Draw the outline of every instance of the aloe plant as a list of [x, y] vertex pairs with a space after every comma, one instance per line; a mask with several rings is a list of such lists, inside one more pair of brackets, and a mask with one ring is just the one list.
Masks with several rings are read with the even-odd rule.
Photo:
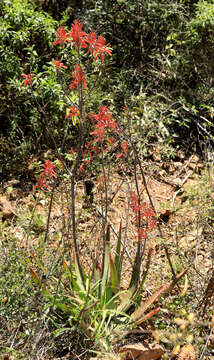
[[[103, 261], [101, 270], [97, 269], [95, 264], [88, 275], [79, 261], [78, 263], [74, 252], [74, 268], [71, 270], [65, 259], [63, 254], [60, 252], [63, 268], [68, 280], [66, 284], [61, 281], [61, 288], [57, 278], [52, 278], [58, 289], [58, 295], [53, 295], [51, 290], [47, 286], [43, 285], [36, 271], [31, 266], [30, 271], [36, 285], [41, 287], [44, 295], [50, 303], [68, 316], [70, 325], [76, 324], [77, 330], [88, 336], [89, 339], [98, 339], [114, 325], [121, 324], [131, 328], [135, 327], [150, 318], [160, 310], [159, 307], [147, 312], [160, 297], [168, 292], [187, 271], [187, 268], [179, 274], [170, 282], [161, 286], [158, 290], [147, 299], [139, 304], [138, 300], [141, 295], [151, 262], [152, 250], [149, 250], [145, 268], [141, 277], [140, 266], [141, 257], [137, 248], [136, 255], [129, 286], [125, 291], [121, 289], [121, 278], [124, 250], [121, 244], [122, 226], [120, 225], [116, 247], [116, 252], [114, 257], [110, 247], [110, 226], [108, 225], [106, 230], [103, 253]], [[43, 266], [36, 256], [32, 253], [35, 263], [43, 272], [47, 273], [47, 269]]]

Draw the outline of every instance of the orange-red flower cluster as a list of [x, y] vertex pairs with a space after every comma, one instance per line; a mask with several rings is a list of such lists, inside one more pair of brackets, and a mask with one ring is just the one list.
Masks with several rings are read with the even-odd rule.
[[78, 109], [72, 106], [69, 107], [69, 112], [67, 116], [66, 115], [66, 119], [70, 117], [71, 115], [72, 119], [76, 116], [79, 116], [79, 112]]
[[86, 33], [82, 31], [82, 25], [77, 19], [76, 21], [75, 19], [74, 24], [72, 24], [71, 31], [68, 35], [74, 43], [73, 46], [77, 46], [78, 47], [83, 48], [87, 47], [86, 40], [85, 42], [87, 35]]
[[58, 69], [62, 68], [67, 69], [67, 65], [66, 67], [60, 60], [55, 60], [57, 61], [53, 60], [53, 62], [57, 69]]
[[68, 86], [72, 89], [74, 89], [76, 87], [79, 89], [82, 84], [85, 88], [87, 88], [85, 76], [82, 70], [80, 65], [76, 65], [75, 67], [75, 71], [72, 74], [72, 75], [74, 79], [74, 81]]
[[139, 218], [144, 219], [146, 223], [142, 228], [142, 226], [138, 229], [138, 233], [137, 234], [138, 240], [141, 240], [143, 238], [141, 237], [146, 238], [148, 231], [149, 231], [153, 230], [156, 226], [157, 224], [155, 211], [154, 211], [153, 207], [146, 203], [147, 202], [140, 203], [138, 196], [133, 192], [131, 191], [129, 194], [129, 204], [134, 212], [135, 214], [135, 220], [138, 225], [138, 222]]
[[75, 20], [71, 27], [71, 31], [67, 34], [65, 29], [62, 25], [57, 31], [58, 40], [53, 42], [54, 45], [60, 44], [60, 46], [64, 46], [68, 42], [73, 42], [73, 46], [80, 48], [88, 48], [87, 55], [91, 50], [91, 52], [95, 59], [95, 62], [99, 57], [101, 60], [101, 62], [104, 62], [105, 56], [107, 54], [111, 56], [112, 52], [111, 51], [110, 44], [106, 44], [105, 38], [102, 36], [97, 37], [95, 31], [88, 34], [82, 31], [82, 24], [77, 20]]
[[46, 190], [44, 189], [50, 190], [50, 188], [48, 184], [46, 183], [47, 177], [52, 177], [57, 178], [57, 175], [54, 169], [56, 165], [54, 165], [51, 161], [47, 160], [46, 160], [44, 164], [42, 164], [42, 172], [39, 177], [36, 178], [36, 182], [37, 182], [35, 186], [34, 185], [34, 189], [39, 188], [42, 190]]
[[95, 117], [96, 124], [95, 124], [94, 128], [95, 130], [90, 134], [95, 136], [95, 142], [98, 141], [102, 141], [104, 138], [107, 129], [112, 130], [116, 130], [117, 126], [117, 124], [115, 120], [113, 120], [112, 115], [109, 110], [108, 107], [104, 106], [100, 106], [100, 110], [98, 114]]
[[29, 75], [22, 73], [21, 76], [25, 78], [24, 85], [26, 87], [29, 85], [27, 84], [31, 85], [32, 83], [33, 73], [30, 73]]
[[62, 26], [60, 26], [57, 31], [58, 41], [57, 39], [54, 43], [53, 41], [53, 45], [57, 45], [60, 44], [60, 46], [64, 46], [67, 42], [68, 41], [72, 41], [69, 38], [69, 34], [67, 33], [66, 32], [65, 28]]

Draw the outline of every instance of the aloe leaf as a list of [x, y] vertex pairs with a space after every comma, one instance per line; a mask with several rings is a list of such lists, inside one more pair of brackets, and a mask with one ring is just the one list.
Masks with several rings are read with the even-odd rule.
[[141, 318], [132, 324], [132, 327], [134, 327], [138, 326], [143, 322], [149, 319], [153, 316], [160, 311], [160, 308], [158, 307], [147, 314], [145, 315]]
[[184, 270], [175, 277], [175, 279], [174, 279], [168, 283], [163, 285], [152, 295], [136, 310], [132, 313], [131, 318], [132, 321], [136, 321], [140, 319], [144, 314], [147, 309], [164, 294], [171, 290], [173, 287], [183, 275], [187, 272], [188, 268], [187, 268]]
[[130, 306], [131, 306], [133, 302], [132, 302], [134, 295], [136, 291], [136, 287], [134, 286], [125, 291], [120, 293], [120, 304], [117, 309], [119, 311], [123, 312], [127, 311]]
[[62, 258], [63, 267], [64, 267], [71, 281], [72, 278], [72, 275], [68, 265], [65, 259], [63, 254], [62, 253], [60, 249], [59, 248], [59, 252]]
[[185, 269], [177, 275], [176, 276], [175, 278], [168, 283], [168, 286], [167, 291], [170, 291], [183, 276], [185, 275], [189, 268], [187, 268]]
[[110, 225], [108, 224], [106, 232], [105, 241], [104, 252], [102, 269], [101, 280], [100, 289], [100, 293], [101, 299], [103, 298], [106, 290], [106, 286], [108, 281], [109, 271], [109, 267], [110, 259], [109, 261], [110, 249]]
[[56, 302], [58, 301], [54, 302], [54, 305], [59, 309], [65, 313], [70, 314], [72, 313], [71, 308], [68, 306], [60, 302]]
[[79, 287], [81, 290], [85, 290], [85, 281], [86, 277], [84, 273], [82, 266], [80, 270], [80, 268], [78, 263], [77, 261], [76, 254], [74, 251], [74, 262], [75, 272], [77, 277], [77, 281], [76, 282]]
[[146, 265], [142, 275], [142, 279], [137, 291], [135, 295], [134, 300], [138, 298], [138, 297], [141, 293], [142, 289], [148, 274], [149, 268], [151, 263], [152, 249], [151, 247], [148, 252], [148, 255]]
[[114, 294], [118, 292], [119, 290], [119, 284], [118, 273], [116, 267], [116, 266], [112, 257], [111, 253], [111, 251], [109, 255], [110, 271], [110, 284], [112, 291]]
[[141, 318], [144, 314], [147, 309], [165, 292], [168, 286], [167, 284], [164, 284], [152, 295], [144, 302], [141, 305], [141, 306], [134, 311], [131, 316], [131, 321], [133, 321], [135, 322]]
[[131, 279], [129, 287], [130, 289], [133, 286], [137, 287], [139, 282], [140, 276], [140, 272], [141, 260], [140, 251], [141, 245], [139, 240], [138, 243], [137, 250], [136, 252], [135, 259], [133, 267]]
[[48, 271], [42, 264], [38, 259], [32, 250], [31, 251], [30, 253], [35, 262], [38, 267], [42, 269], [46, 274]]
[[39, 286], [43, 283], [42, 282], [37, 273], [31, 266], [29, 269], [34, 282], [35, 282], [36, 285]]
[[115, 265], [119, 282], [120, 282], [122, 266], [122, 262], [121, 245], [122, 228], [122, 220], [120, 223], [120, 227], [118, 237], [116, 249], [115, 260]]

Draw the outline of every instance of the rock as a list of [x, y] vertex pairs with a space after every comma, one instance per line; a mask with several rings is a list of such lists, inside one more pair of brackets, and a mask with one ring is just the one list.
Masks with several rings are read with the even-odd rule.
[[14, 217], [17, 217], [17, 215], [12, 205], [6, 198], [7, 197], [0, 197], [0, 211], [2, 214], [2, 219], [6, 220], [11, 219]]
[[7, 187], [10, 186], [15, 187], [19, 187], [20, 185], [20, 181], [16, 179], [11, 179], [13, 180], [8, 181], [6, 185]]
[[177, 153], [178, 158], [182, 160], [186, 159], [185, 158], [185, 155], [183, 151], [181, 150], [180, 149]]
[[188, 345], [183, 346], [180, 351], [178, 355], [178, 360], [196, 360], [196, 353], [194, 347], [192, 345], [188, 344]]
[[131, 344], [123, 346], [119, 351], [120, 353], [125, 352], [127, 352], [127, 360], [130, 359], [135, 360], [133, 359], [144, 360], [155, 360], [161, 358], [165, 351], [164, 350], [160, 345], [156, 344], [152, 344], [152, 345], [144, 343], [145, 344], [139, 343], [135, 343], [137, 344]]

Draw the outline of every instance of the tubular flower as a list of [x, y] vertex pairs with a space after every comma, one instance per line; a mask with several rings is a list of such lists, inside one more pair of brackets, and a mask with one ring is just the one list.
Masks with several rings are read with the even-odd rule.
[[29, 75], [22, 73], [21, 76], [25, 78], [24, 85], [26, 87], [29, 85], [27, 84], [31, 85], [32, 83], [33, 74], [31, 72]]
[[100, 106], [100, 110], [98, 114], [97, 114], [95, 118], [97, 122], [97, 123], [95, 126], [95, 128], [101, 127], [106, 128], [110, 128], [108, 129], [114, 130], [117, 128], [117, 124], [116, 123], [113, 119], [111, 114], [108, 108], [109, 107], [104, 106]]
[[104, 139], [105, 133], [105, 129], [102, 127], [98, 127], [100, 128], [97, 128], [92, 132], [90, 134], [95, 136], [93, 137], [96, 137], [94, 141], [96, 142], [98, 141], [102, 141]]
[[67, 69], [67, 66], [66, 66], [59, 60], [54, 61], [56, 60], [52, 60], [52, 61], [56, 67], [58, 69], [62, 68]]
[[75, 70], [72, 74], [72, 76], [73, 76], [75, 80], [68, 86], [72, 89], [76, 88], [75, 87], [75, 86], [79, 89], [81, 86], [82, 84], [86, 89], [87, 87], [85, 77], [85, 76], [80, 66], [81, 65], [77, 65], [75, 66]]
[[45, 188], [48, 190], [50, 190], [50, 188], [46, 183], [46, 179], [45, 175], [42, 176], [41, 174], [41, 176], [36, 178], [36, 182], [37, 182], [35, 186], [34, 185], [34, 189], [39, 188], [42, 190], [45, 190]]
[[66, 119], [71, 116], [73, 119], [75, 116], [79, 116], [79, 112], [78, 109], [72, 106], [69, 107], [69, 112], [67, 116], [66, 115]]
[[57, 178], [56, 171], [55, 173], [54, 169], [56, 165], [52, 164], [52, 162], [48, 160], [47, 159], [43, 165], [42, 164], [43, 169], [43, 173], [42, 171], [41, 176], [54, 176], [52, 177]]
[[82, 48], [87, 47], [87, 45], [85, 41], [87, 36], [87, 34], [86, 33], [82, 31], [82, 24], [77, 20], [75, 20], [74, 23], [71, 28], [71, 33], [70, 31], [69, 35], [74, 43], [74, 47], [75, 46]]
[[[145, 233], [152, 230], [156, 227], [157, 223], [156, 219], [156, 215], [154, 209], [148, 204], [146, 202], [140, 203], [138, 196], [133, 192], [130, 192], [129, 197], [129, 202], [130, 206], [135, 213], [135, 217], [136, 223], [138, 222], [139, 218], [144, 219], [146, 222], [147, 226], [148, 227], [144, 228]], [[141, 234], [142, 236], [142, 232], [141, 230]]]
[[105, 54], [107, 54], [111, 56], [112, 54], [110, 47], [110, 44], [106, 44], [105, 38], [103, 36], [99, 36], [95, 44], [95, 48], [93, 52], [93, 56], [95, 57], [95, 62], [99, 57], [101, 58], [101, 62], [104, 62]]
[[64, 27], [62, 26], [60, 26], [57, 31], [57, 35], [59, 39], [54, 42], [53, 41], [53, 45], [55, 45], [59, 44], [63, 47], [67, 41], [71, 41], [69, 39], [69, 34], [67, 33], [66, 32]]
[[87, 54], [91, 51], [92, 51], [92, 53], [95, 48], [97, 40], [96, 35], [96, 33], [95, 32], [91, 32], [91, 34], [90, 32], [85, 40], [86, 43], [88, 43], [88, 50], [86, 54]]

